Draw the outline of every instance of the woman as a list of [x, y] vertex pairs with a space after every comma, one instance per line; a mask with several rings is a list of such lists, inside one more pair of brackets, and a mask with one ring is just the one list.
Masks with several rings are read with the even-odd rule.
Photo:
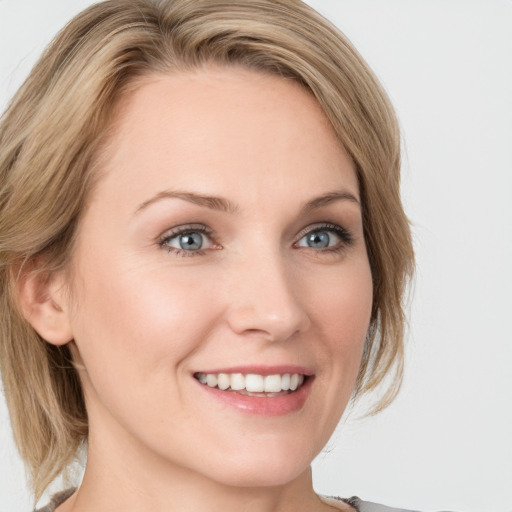
[[0, 129], [2, 329], [1, 370], [16, 441], [30, 472], [36, 498], [73, 461], [80, 447], [87, 445], [87, 464], [80, 488], [62, 493], [47, 510], [246, 510], [250, 511], [381, 510], [358, 499], [330, 500], [315, 495], [309, 464], [327, 442], [348, 402], [376, 389], [386, 376], [392, 382], [374, 409], [384, 408], [396, 394], [401, 378], [403, 350], [403, 293], [413, 265], [410, 231], [399, 198], [400, 139], [393, 110], [371, 71], [346, 39], [319, 15], [298, 1], [191, 1], [109, 0], [85, 10], [60, 33], [9, 106]]

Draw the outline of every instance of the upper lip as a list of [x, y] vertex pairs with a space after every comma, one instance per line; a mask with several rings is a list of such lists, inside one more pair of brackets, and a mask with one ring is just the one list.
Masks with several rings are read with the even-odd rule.
[[234, 366], [210, 369], [202, 369], [193, 373], [216, 374], [222, 373], [231, 374], [237, 373], [246, 374], [254, 374], [266, 376], [268, 375], [301, 374], [306, 376], [310, 376], [314, 374], [311, 368], [297, 365], [288, 365], [275, 365], [271, 366], [263, 365], [250, 365]]

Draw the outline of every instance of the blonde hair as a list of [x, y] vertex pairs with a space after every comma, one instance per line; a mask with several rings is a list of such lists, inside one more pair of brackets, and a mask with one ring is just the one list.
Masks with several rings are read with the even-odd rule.
[[17, 301], [17, 281], [35, 260], [43, 276], [67, 265], [78, 223], [96, 176], [94, 161], [105, 140], [116, 101], [140, 78], [156, 72], [166, 73], [198, 67], [207, 63], [244, 66], [299, 82], [315, 96], [355, 164], [360, 186], [365, 236], [373, 278], [374, 294], [371, 322], [354, 394], [355, 398], [374, 389], [389, 375], [393, 376], [375, 410], [385, 407], [396, 395], [402, 376], [404, 324], [403, 295], [414, 264], [409, 226], [400, 201], [400, 135], [394, 112], [375, 76], [344, 35], [312, 9], [298, 0], [109, 0], [92, 6], [73, 19], [55, 38], [11, 102], [0, 123], [0, 367], [16, 443], [29, 470], [36, 499], [73, 459], [79, 447], [88, 440], [87, 415], [80, 384], [68, 347], [45, 343], [23, 317]]

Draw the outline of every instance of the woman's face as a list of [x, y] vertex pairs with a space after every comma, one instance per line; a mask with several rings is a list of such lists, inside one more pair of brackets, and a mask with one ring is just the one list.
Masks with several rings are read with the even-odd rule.
[[337, 140], [317, 102], [296, 83], [248, 70], [209, 68], [186, 74], [153, 76], [126, 99], [102, 163], [102, 177], [91, 198], [80, 227], [73, 262], [72, 302], [70, 320], [78, 356], [85, 369], [81, 372], [90, 422], [90, 451], [101, 448], [102, 458], [140, 466], [183, 470], [231, 485], [273, 485], [288, 482], [303, 473], [331, 435], [350, 397], [360, 362], [372, 304], [372, 281], [363, 235], [359, 190], [353, 164]]

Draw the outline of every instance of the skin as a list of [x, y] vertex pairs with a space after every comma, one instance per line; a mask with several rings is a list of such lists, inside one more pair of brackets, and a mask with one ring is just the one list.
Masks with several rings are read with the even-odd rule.
[[[54, 278], [52, 300], [64, 320], [58, 344], [68, 332], [80, 371], [90, 422], [89, 454], [84, 480], [80, 490], [59, 508], [58, 512], [101, 511], [311, 511], [331, 508], [314, 494], [309, 465], [330, 437], [350, 397], [360, 363], [372, 305], [372, 282], [363, 234], [358, 185], [354, 167], [316, 101], [299, 86], [283, 79], [247, 70], [209, 67], [185, 74], [151, 76], [124, 101], [113, 138], [101, 160], [102, 175], [81, 222], [70, 272]], [[300, 410], [277, 416], [249, 414], [220, 403], [193, 378], [194, 372], [249, 364], [263, 366], [285, 364], [306, 366], [314, 375], [308, 399]], [[202, 250], [176, 253], [176, 238], [160, 243], [177, 226], [192, 224], [209, 228]], [[328, 222], [350, 232], [350, 243], [328, 230], [331, 246], [321, 249], [308, 246], [305, 235]], [[160, 197], [161, 191], [184, 192], [223, 198], [231, 206], [225, 211], [194, 203], [184, 197]], [[304, 210], [305, 204], [335, 191], [340, 197]]]

